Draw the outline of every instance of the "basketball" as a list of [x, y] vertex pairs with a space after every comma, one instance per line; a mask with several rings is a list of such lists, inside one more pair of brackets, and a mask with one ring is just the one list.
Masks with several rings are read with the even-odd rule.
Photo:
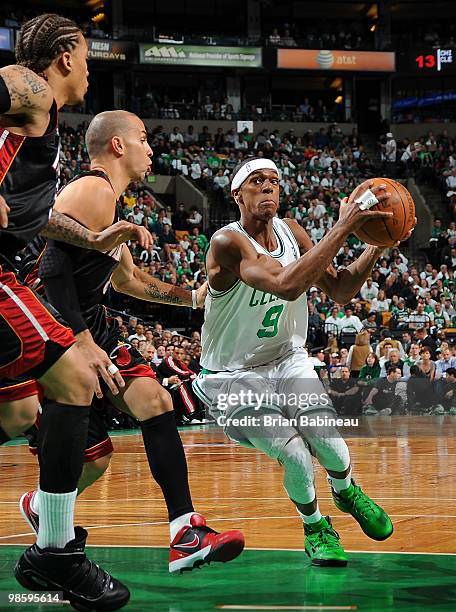
[[[372, 245], [386, 247], [392, 246], [395, 242], [403, 240], [414, 225], [415, 211], [415, 207], [413, 199], [409, 191], [400, 183], [388, 178], [373, 178], [374, 186], [381, 184], [386, 184], [386, 190], [391, 194], [388, 199], [373, 206], [370, 210], [379, 210], [385, 212], [393, 212], [393, 217], [389, 218], [368, 220], [356, 233], [356, 236], [366, 243]], [[362, 184], [368, 186], [371, 181], [367, 180]]]

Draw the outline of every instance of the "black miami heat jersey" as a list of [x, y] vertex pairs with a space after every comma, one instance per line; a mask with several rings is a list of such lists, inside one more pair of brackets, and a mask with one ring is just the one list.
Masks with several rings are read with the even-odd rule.
[[39, 137], [21, 136], [11, 132], [5, 128], [0, 128], [0, 194], [4, 198], [11, 210], [8, 216], [8, 227], [0, 230], [0, 253], [10, 259], [30, 242], [47, 223], [56, 198], [59, 156], [58, 113], [55, 100], [50, 110], [50, 119], [48, 127], [44, 135]]
[[[81, 313], [96, 342], [103, 345], [112, 332], [112, 324], [107, 320], [105, 308], [101, 304], [110, 282], [112, 274], [120, 259], [123, 245], [117, 247], [107, 252], [103, 252], [81, 248], [57, 241], [51, 240], [46, 241], [41, 237], [37, 237], [33, 243], [25, 249], [20, 271], [21, 278], [31, 287], [38, 287], [46, 282], [46, 278], [51, 278], [62, 265], [71, 265], [76, 291]], [[110, 184], [109, 178], [102, 170], [92, 170], [80, 174], [67, 184], [88, 176], [96, 176], [104, 179]], [[119, 206], [117, 203], [112, 223], [118, 222], [120, 215]], [[52, 305], [58, 309], [58, 303]]]

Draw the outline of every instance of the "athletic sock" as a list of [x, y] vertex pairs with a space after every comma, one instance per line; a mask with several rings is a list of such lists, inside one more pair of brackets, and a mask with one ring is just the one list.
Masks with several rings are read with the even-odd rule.
[[193, 507], [189, 488], [187, 464], [184, 449], [176, 425], [174, 411], [169, 411], [141, 422], [140, 423], [145, 448], [151, 472], [155, 480], [162, 490], [167, 507], [170, 522], [179, 517], [188, 513], [193, 513]]
[[52, 401], [44, 403], [40, 423], [38, 438], [38, 454], [40, 466], [40, 493], [39, 497], [40, 519], [37, 543], [40, 548], [53, 547], [63, 548], [74, 536], [73, 514], [77, 491], [77, 484], [83, 469], [84, 452], [87, 441], [90, 406], [75, 406]]
[[328, 475], [328, 481], [335, 492], [339, 493], [349, 488], [351, 483], [352, 472], [350, 468], [349, 472], [345, 478], [338, 479]]
[[38, 547], [43, 548], [51, 547], [62, 548], [75, 537], [74, 530], [74, 507], [77, 494], [77, 489], [71, 492], [58, 494], [40, 491], [40, 511], [39, 531], [37, 539], [37, 543]]
[[171, 521], [169, 526], [170, 528], [170, 541], [172, 542], [181, 528], [185, 526], [190, 525], [190, 520], [194, 512], [188, 512], [178, 517]]
[[322, 517], [321, 513], [318, 507], [317, 507], [316, 511], [310, 515], [306, 515], [301, 512], [298, 507], [298, 511], [304, 523], [307, 524], [316, 523], [320, 521]]

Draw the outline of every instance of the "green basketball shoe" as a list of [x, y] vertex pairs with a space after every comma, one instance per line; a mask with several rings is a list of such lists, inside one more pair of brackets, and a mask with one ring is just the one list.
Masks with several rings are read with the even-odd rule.
[[386, 512], [363, 492], [360, 486], [356, 485], [355, 481], [352, 479], [350, 486], [346, 489], [338, 493], [332, 489], [332, 494], [336, 507], [343, 512], [351, 514], [359, 524], [366, 535], [375, 540], [381, 541], [390, 537], [393, 532], [393, 526], [389, 517]]
[[312, 565], [323, 566], [347, 566], [347, 556], [339, 540], [339, 535], [332, 527], [330, 517], [322, 517], [318, 522], [309, 524], [304, 524], [305, 542], [305, 551], [310, 558]]

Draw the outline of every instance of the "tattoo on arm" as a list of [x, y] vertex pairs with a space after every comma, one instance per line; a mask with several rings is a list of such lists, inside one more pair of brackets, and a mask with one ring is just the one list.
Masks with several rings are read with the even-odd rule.
[[40, 233], [47, 238], [53, 239], [83, 248], [93, 249], [93, 232], [92, 232], [77, 222], [66, 215], [53, 209], [52, 214], [48, 223]]
[[33, 109], [41, 106], [44, 100], [48, 99], [50, 89], [48, 84], [40, 77], [25, 67], [15, 65], [7, 68], [1, 73], [9, 92], [11, 101], [11, 112], [17, 111]]
[[175, 294], [175, 290], [177, 290], [180, 288], [172, 288], [169, 293], [166, 292], [159, 289], [158, 285], [154, 282], [150, 282], [144, 289], [144, 293], [150, 298], [154, 300], [179, 306], [179, 305], [184, 306], [186, 305], [182, 298]]

